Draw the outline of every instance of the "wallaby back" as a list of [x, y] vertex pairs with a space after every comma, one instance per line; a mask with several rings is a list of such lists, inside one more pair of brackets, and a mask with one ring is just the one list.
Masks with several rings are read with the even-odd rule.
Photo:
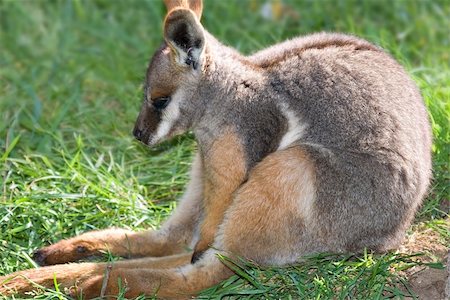
[[362, 40], [347, 36], [332, 34], [318, 34], [298, 39], [280, 45], [276, 50], [278, 56], [269, 49], [264, 56], [270, 57], [270, 61], [263, 60], [260, 53], [250, 57], [266, 69], [270, 84], [277, 94], [277, 101], [287, 103], [288, 108], [299, 120], [298, 124], [304, 128], [297, 144], [308, 150], [316, 165], [316, 214], [314, 224], [322, 235], [323, 241], [330, 244], [330, 250], [357, 251], [367, 247], [378, 250], [385, 250], [398, 246], [426, 192], [431, 174], [431, 134], [427, 113], [418, 89], [400, 65], [380, 49]]

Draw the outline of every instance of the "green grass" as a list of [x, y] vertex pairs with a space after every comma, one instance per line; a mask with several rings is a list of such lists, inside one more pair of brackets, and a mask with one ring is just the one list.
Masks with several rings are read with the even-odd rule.
[[[206, 290], [200, 295], [200, 299], [231, 297], [244, 297], [248, 299], [284, 299], [288, 298], [311, 299], [374, 299], [399, 297], [413, 295], [403, 277], [395, 273], [418, 265], [415, 256], [409, 256], [390, 253], [376, 256], [367, 252], [359, 256], [323, 254], [307, 257], [297, 265], [281, 268], [261, 268], [246, 261], [230, 262], [227, 258], [222, 258], [237, 274], [216, 286]], [[442, 268], [441, 264], [427, 264], [435, 268]]]
[[[152, 149], [145, 148], [133, 140], [130, 133], [140, 107], [143, 79], [148, 59], [162, 40], [162, 20], [165, 11], [160, 1], [4, 1], [0, 3], [0, 210], [0, 275], [35, 266], [29, 256], [34, 249], [89, 230], [114, 226], [136, 229], [155, 228], [168, 216], [175, 205], [174, 200], [182, 193], [195, 144], [190, 134]], [[246, 54], [291, 37], [317, 31], [338, 31], [356, 34], [382, 46], [402, 63], [420, 86], [432, 120], [434, 139], [434, 178], [429, 196], [418, 214], [417, 221], [439, 233], [446, 244], [450, 243], [448, 223], [450, 136], [450, 6], [445, 0], [439, 1], [284, 1], [296, 15], [275, 20], [263, 19], [259, 13], [261, 1], [217, 1], [206, 1], [203, 24], [212, 34]], [[355, 256], [320, 256], [309, 258], [297, 266], [278, 269], [270, 268], [264, 269], [241, 262], [236, 265], [237, 275], [204, 293], [213, 298], [223, 295], [245, 295], [249, 298], [305, 298], [310, 299], [347, 298], [376, 299], [410, 293], [398, 287], [405, 284], [400, 270], [413, 264], [410, 258], [398, 254], [374, 255], [370, 254]], [[34, 296], [35, 299], [58, 299], [63, 296], [53, 291]]]

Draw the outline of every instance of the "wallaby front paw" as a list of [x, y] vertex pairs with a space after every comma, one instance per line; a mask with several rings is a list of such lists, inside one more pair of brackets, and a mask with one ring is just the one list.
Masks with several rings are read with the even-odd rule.
[[41, 266], [60, 264], [71, 262], [75, 262], [81, 259], [95, 255], [101, 254], [90, 245], [82, 241], [78, 241], [71, 239], [69, 240], [63, 240], [57, 243], [40, 249], [34, 252], [33, 256], [33, 260]]

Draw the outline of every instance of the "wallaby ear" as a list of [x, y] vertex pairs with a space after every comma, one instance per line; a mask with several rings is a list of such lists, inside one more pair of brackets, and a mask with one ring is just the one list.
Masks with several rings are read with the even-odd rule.
[[166, 17], [164, 27], [164, 34], [166, 42], [173, 51], [176, 60], [179, 64], [192, 66], [196, 70], [201, 62], [201, 56], [203, 52], [205, 41], [204, 31], [202, 26], [192, 11], [188, 9], [173, 9]]
[[183, 8], [192, 10], [195, 14], [198, 20], [200, 20], [202, 12], [203, 6], [202, 0], [164, 0], [167, 10], [168, 13], [176, 8]]

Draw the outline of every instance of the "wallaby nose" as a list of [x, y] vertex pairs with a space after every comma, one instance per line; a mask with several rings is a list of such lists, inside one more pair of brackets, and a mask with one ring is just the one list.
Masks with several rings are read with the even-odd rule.
[[133, 130], [133, 134], [137, 140], [141, 141], [142, 139], [143, 134], [141, 133], [143, 133], [142, 130], [140, 130], [136, 128]]

